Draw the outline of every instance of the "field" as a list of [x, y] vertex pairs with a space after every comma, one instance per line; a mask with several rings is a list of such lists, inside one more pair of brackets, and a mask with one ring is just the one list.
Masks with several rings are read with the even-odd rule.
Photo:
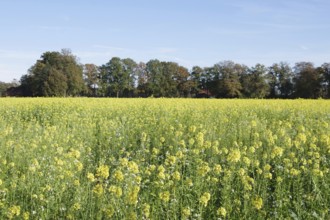
[[330, 219], [330, 102], [323, 100], [208, 100], [184, 99], [117, 99], [59, 98], [11, 99], [0, 99], [0, 219]]

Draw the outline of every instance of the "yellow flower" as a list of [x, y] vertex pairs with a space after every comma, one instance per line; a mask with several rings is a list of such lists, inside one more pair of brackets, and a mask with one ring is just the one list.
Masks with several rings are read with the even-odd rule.
[[282, 183], [283, 179], [281, 177], [277, 177], [276, 180], [277, 183]]
[[259, 197], [257, 197], [252, 201], [252, 205], [258, 210], [260, 210], [261, 209], [263, 205], [263, 201], [261, 197], [257, 196]]
[[196, 141], [192, 138], [191, 138], [188, 140], [189, 146], [193, 146], [195, 142]]
[[133, 161], [129, 161], [128, 164], [128, 168], [132, 173], [137, 174], [139, 172], [139, 168], [137, 164], [138, 163], [136, 163]]
[[68, 153], [69, 157], [78, 158], [76, 159], [80, 158], [80, 154], [81, 155], [79, 151], [74, 149], [70, 149], [72, 150]]
[[141, 142], [146, 142], [147, 138], [147, 134], [144, 132], [142, 132], [141, 137]]
[[136, 176], [135, 178], [135, 182], [138, 184], [140, 184], [142, 180], [142, 177], [140, 176]]
[[277, 157], [281, 157], [283, 154], [284, 149], [280, 147], [276, 146], [275, 146], [272, 151], [271, 156], [273, 158]]
[[251, 160], [247, 157], [243, 157], [243, 161], [246, 166], [250, 166], [251, 162]]
[[60, 159], [59, 160], [56, 156], [55, 158], [56, 164], [59, 166], [63, 166], [65, 162]]
[[219, 216], [226, 217], [227, 212], [225, 208], [224, 207], [220, 207], [217, 211], [217, 213]]
[[197, 170], [197, 174], [202, 176], [203, 178], [210, 170], [210, 168], [206, 162], [202, 162], [204, 163], [198, 167]]
[[241, 177], [245, 175], [245, 170], [242, 168], [240, 168], [238, 172]]
[[157, 155], [159, 153], [159, 149], [155, 148], [152, 149], [152, 154], [155, 155]]
[[196, 129], [196, 126], [192, 126], [194, 125], [190, 126], [189, 127], [189, 132], [191, 133], [195, 133]]
[[126, 158], [122, 158], [119, 160], [122, 167], [127, 167], [128, 163], [128, 159]]
[[222, 168], [220, 164], [216, 164], [213, 168], [213, 170], [216, 174], [220, 174], [220, 173], [222, 170]]
[[174, 156], [168, 156], [165, 161], [165, 164], [170, 165], [174, 165], [176, 162], [176, 157]]
[[240, 160], [241, 156], [240, 151], [237, 149], [235, 149], [231, 151], [228, 156], [228, 161], [233, 162], [238, 162]]
[[7, 215], [9, 219], [11, 219], [15, 217], [15, 216], [19, 216], [20, 214], [20, 210], [21, 212], [20, 206], [15, 206], [17, 205], [10, 207], [8, 210], [8, 211]]
[[80, 182], [79, 179], [75, 179], [77, 180], [74, 180], [74, 186], [80, 186]]
[[120, 182], [124, 179], [124, 175], [120, 170], [116, 170], [113, 174], [114, 178], [119, 182]]
[[181, 147], [185, 148], [186, 146], [186, 144], [184, 140], [180, 140], [179, 143], [180, 147]]
[[173, 173], [173, 179], [179, 181], [181, 179], [181, 175], [180, 172], [176, 171]]
[[255, 153], [255, 147], [251, 147], [250, 146], [249, 151], [251, 154]]
[[198, 147], [202, 147], [204, 144], [204, 134], [201, 132], [199, 132], [196, 137], [197, 145]]
[[92, 173], [87, 173], [87, 178], [90, 182], [94, 182], [95, 180], [94, 174]]
[[307, 139], [306, 135], [303, 133], [299, 133], [296, 138], [298, 142], [300, 142], [304, 144], [305, 142], [306, 144]]
[[156, 169], [160, 172], [165, 172], [165, 168], [161, 165]]
[[150, 205], [145, 203], [144, 203], [142, 208], [144, 216], [148, 219], [150, 215]]
[[76, 166], [78, 171], [81, 171], [83, 168], [83, 164], [82, 163], [78, 161], [78, 162], [75, 163], [75, 167]]
[[211, 197], [210, 193], [206, 192], [200, 197], [200, 200], [199, 200], [201, 204], [205, 207], [207, 206], [208, 202], [209, 201]]
[[271, 165], [267, 164], [264, 166], [264, 171], [270, 171], [271, 167]]
[[65, 176], [68, 177], [73, 177], [73, 173], [71, 171], [67, 170], [65, 172]]
[[137, 215], [134, 211], [130, 211], [126, 214], [126, 218], [124, 219], [131, 220], [136, 220], [137, 219]]
[[298, 176], [300, 173], [300, 171], [294, 168], [291, 168], [290, 170], [290, 174], [293, 176]]
[[73, 210], [76, 211], [80, 210], [81, 209], [81, 205], [78, 203], [74, 203], [74, 205], [72, 207]]
[[[152, 173], [156, 168], [156, 166], [152, 164], [152, 165], [149, 166], [149, 169]], [[164, 170], [165, 172], [165, 169]]]
[[244, 189], [249, 191], [252, 190], [252, 187], [254, 183], [254, 179], [248, 176], [244, 176], [242, 179], [242, 181]]
[[165, 173], [163, 172], [159, 172], [157, 176], [158, 176], [159, 179], [165, 179], [166, 177]]
[[193, 185], [193, 183], [192, 179], [188, 178], [185, 180], [185, 184], [190, 187], [194, 186]]
[[24, 212], [23, 215], [23, 219], [25, 220], [29, 220], [30, 214], [29, 212]]
[[159, 193], [159, 198], [165, 202], [168, 202], [170, 199], [170, 195], [169, 191], [167, 191]]
[[183, 219], [186, 219], [191, 215], [191, 211], [189, 207], [186, 207], [182, 209], [182, 215]]
[[265, 174], [264, 172], [264, 178], [268, 179], [272, 179], [272, 174], [270, 172], [266, 172]]
[[103, 195], [104, 191], [102, 184], [98, 184], [96, 185], [95, 185], [93, 189], [93, 193], [94, 193], [99, 197]]
[[106, 217], [111, 218], [115, 212], [114, 208], [112, 207], [114, 206], [108, 206], [108, 207], [103, 209], [104, 214], [105, 212]]
[[176, 154], [176, 158], [177, 156], [180, 160], [181, 159], [184, 157], [184, 153], [183, 155], [182, 151], [178, 151]]
[[109, 192], [111, 192], [113, 194], [118, 198], [120, 198], [122, 195], [122, 191], [121, 187], [115, 186], [116, 185], [111, 185], [109, 188]]
[[130, 205], [136, 205], [138, 201], [138, 194], [140, 190], [140, 188], [138, 186], [134, 186], [128, 190], [128, 193], [126, 199], [126, 203]]
[[96, 177], [103, 178], [103, 179], [107, 179], [109, 176], [109, 167], [106, 165], [102, 165], [98, 167], [96, 171]]

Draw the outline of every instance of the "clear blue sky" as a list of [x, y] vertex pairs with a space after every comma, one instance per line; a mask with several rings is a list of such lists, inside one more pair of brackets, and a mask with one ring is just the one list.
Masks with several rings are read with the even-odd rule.
[[39, 59], [41, 54], [47, 51], [59, 51], [63, 48], [69, 48], [79, 58], [81, 63], [93, 63], [99, 65], [105, 64], [114, 56], [133, 59], [137, 62], [146, 62], [152, 59], [158, 59], [162, 61], [173, 61], [190, 69], [194, 64], [202, 67], [211, 66], [220, 61], [229, 60], [251, 66], [260, 63], [269, 66], [275, 62], [285, 61], [292, 65], [300, 61], [310, 61], [317, 65], [330, 61], [330, 0], [161, 0], [56, 0], [52, 1], [42, 0], [0, 0], [0, 81], [10, 82], [14, 78], [19, 79]]

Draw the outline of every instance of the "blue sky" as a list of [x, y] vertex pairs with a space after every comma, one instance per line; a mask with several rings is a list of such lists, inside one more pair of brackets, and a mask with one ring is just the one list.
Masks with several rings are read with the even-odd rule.
[[229, 60], [251, 66], [260, 63], [268, 66], [284, 60], [293, 66], [296, 62], [305, 61], [310, 61], [317, 65], [330, 61], [330, 0], [324, 0], [165, 0], [65, 0], [48, 1], [42, 0], [0, 0], [0, 81], [10, 82], [13, 78], [20, 79], [45, 51], [59, 51], [63, 48], [69, 48], [79, 59], [81, 63], [93, 63], [97, 65], [102, 65], [109, 61], [112, 57], [131, 58], [138, 62], [146, 62], [152, 59], [158, 59], [162, 61], [173, 61], [190, 69], [194, 64], [202, 67], [211, 66], [220, 61]]

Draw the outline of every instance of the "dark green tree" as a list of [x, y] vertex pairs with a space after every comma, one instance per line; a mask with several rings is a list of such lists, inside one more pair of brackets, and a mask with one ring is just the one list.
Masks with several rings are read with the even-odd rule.
[[68, 88], [68, 84], [66, 76], [60, 71], [55, 68], [50, 67], [47, 71], [48, 71], [47, 77], [43, 84], [43, 92], [44, 96], [51, 97], [65, 96], [67, 93]]
[[0, 97], [6, 96], [11, 94], [6, 93], [8, 92], [6, 91], [10, 88], [18, 87], [19, 85], [19, 83], [15, 80], [14, 79], [11, 83], [1, 82], [0, 80]]
[[322, 93], [324, 98], [330, 98], [330, 63], [325, 63], [321, 65], [322, 66], [318, 68], [318, 70], [322, 76], [322, 83], [321, 81], [322, 87]]
[[230, 61], [225, 61], [217, 63], [214, 67], [215, 72], [214, 77], [214, 85], [213, 89], [214, 89], [213, 93], [218, 97], [227, 98], [237, 98], [242, 96], [242, 86], [240, 80], [240, 76], [245, 73], [246, 69], [245, 67], [239, 64], [235, 64], [234, 62]]
[[137, 81], [137, 95], [141, 97], [148, 97], [152, 95], [151, 80], [149, 73], [147, 70], [147, 66], [145, 63], [141, 62], [137, 65], [136, 71]]
[[292, 69], [288, 64], [284, 62], [279, 62], [281, 63], [276, 63], [269, 67], [269, 71], [268, 73], [269, 77], [270, 93], [269, 97], [272, 98], [288, 98], [292, 96], [293, 90], [293, 74]]
[[127, 83], [123, 92], [123, 95], [126, 97], [132, 97], [135, 95], [135, 91], [137, 83], [138, 76], [137, 75], [137, 69], [138, 65], [137, 64], [133, 59], [129, 58], [126, 58], [122, 60], [124, 67], [124, 78], [125, 76], [124, 82]]
[[161, 62], [158, 60], [150, 60], [146, 65], [147, 74], [149, 77], [149, 84], [148, 86], [153, 96], [158, 97], [174, 97], [178, 96], [177, 87], [177, 83], [175, 80], [175, 76], [177, 72], [179, 67], [178, 64], [171, 62]]
[[180, 97], [191, 97], [193, 92], [196, 87], [196, 85], [195, 81], [191, 79], [188, 69], [182, 66], [180, 66], [176, 69], [178, 70], [175, 72], [174, 78], [177, 83], [177, 90], [179, 94]]
[[175, 97], [179, 96], [177, 89], [177, 84], [176, 77], [178, 74], [179, 65], [177, 63], [173, 62], [161, 62], [162, 67], [162, 71], [160, 76], [160, 80], [161, 84], [159, 84], [159, 91], [161, 91], [162, 97]]
[[200, 78], [202, 87], [201, 88], [204, 93], [209, 96], [210, 94], [211, 96], [211, 91], [214, 90], [216, 78], [215, 75], [215, 71], [213, 67], [207, 67], [203, 68], [203, 71]]
[[202, 79], [203, 71], [204, 71], [203, 68], [202, 68], [198, 66], [194, 66], [192, 69], [191, 73], [190, 76], [191, 74], [191, 79], [194, 83], [195, 87], [193, 89], [193, 94], [194, 92], [196, 96], [199, 91], [200, 93], [200, 91], [203, 87]]
[[37, 60], [36, 64], [32, 66], [29, 70], [27, 75], [23, 75], [21, 79], [21, 85], [24, 95], [29, 96], [75, 96], [80, 95], [84, 88], [84, 84], [82, 76], [82, 69], [80, 65], [79, 65], [75, 56], [73, 56], [69, 50], [62, 50], [62, 52], [46, 52], [42, 55], [40, 60]]
[[251, 98], [264, 98], [268, 96], [270, 92], [270, 88], [268, 83], [269, 81], [266, 76], [267, 70], [265, 66], [260, 64], [256, 64], [255, 66], [249, 69], [247, 74], [245, 74], [241, 77], [243, 89], [243, 93], [244, 97]]
[[60, 65], [59, 71], [64, 73], [64, 74], [67, 79], [67, 86], [68, 86], [66, 94], [69, 96], [75, 96], [80, 95], [83, 90], [85, 89], [85, 85], [83, 79], [83, 69], [82, 65], [78, 64], [78, 60], [76, 56], [75, 57], [69, 49], [62, 49], [60, 58], [59, 67]]
[[85, 82], [86, 88], [85, 94], [88, 96], [97, 96], [97, 91], [99, 87], [99, 82], [100, 74], [98, 66], [97, 66], [94, 64], [84, 64], [83, 67], [83, 77]]
[[121, 59], [118, 57], [114, 57], [106, 64], [101, 66], [100, 70], [101, 70], [100, 74], [101, 82], [101, 90], [105, 96], [124, 97], [130, 96], [130, 95], [134, 89], [135, 77], [135, 71], [137, 64], [133, 60], [128, 58], [126, 59]]
[[295, 97], [304, 98], [317, 98], [322, 96], [322, 73], [319, 71], [317, 71], [312, 62], [300, 62], [296, 63], [294, 68], [295, 74], [294, 83], [295, 81], [295, 90], [294, 95]]

